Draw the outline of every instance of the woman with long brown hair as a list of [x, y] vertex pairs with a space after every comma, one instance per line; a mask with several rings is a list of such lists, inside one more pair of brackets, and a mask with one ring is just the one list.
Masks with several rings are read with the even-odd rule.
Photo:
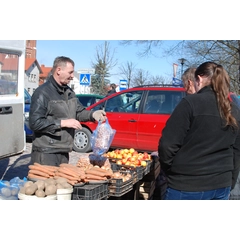
[[240, 167], [240, 112], [237, 106], [229, 100], [230, 82], [229, 76], [223, 67], [213, 62], [205, 62], [198, 67], [195, 72], [195, 88], [197, 93], [186, 96], [177, 106], [167, 122], [160, 139], [158, 151], [162, 169], [167, 174], [168, 186], [165, 197], [166, 200], [194, 199], [198, 200], [203, 199], [207, 200], [214, 199], [229, 199], [230, 190], [235, 186]]

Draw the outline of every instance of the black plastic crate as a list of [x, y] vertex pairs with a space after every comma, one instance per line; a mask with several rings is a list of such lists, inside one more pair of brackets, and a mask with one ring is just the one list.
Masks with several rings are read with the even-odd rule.
[[111, 196], [119, 197], [132, 190], [133, 188], [134, 172], [133, 172], [129, 170], [125, 169], [126, 170], [117, 170], [123, 175], [130, 174], [131, 176], [131, 178], [129, 180], [125, 181], [124, 182], [122, 178], [113, 178], [109, 179], [108, 188], [108, 195]]
[[119, 197], [125, 194], [133, 189], [133, 179], [131, 179], [127, 181], [122, 183], [123, 184], [119, 184], [113, 183], [114, 184], [109, 183], [108, 190], [108, 195], [110, 196], [114, 196]]
[[152, 160], [146, 160], [147, 165], [146, 166], [145, 168], [144, 166], [143, 174], [144, 176], [150, 172], [151, 166], [153, 162]]
[[144, 168], [145, 167], [139, 166], [135, 168], [137, 175], [137, 181], [141, 180], [143, 178]]
[[108, 184], [99, 184], [101, 185], [93, 184], [85, 184], [84, 186], [76, 187], [73, 188], [72, 199], [73, 200], [98, 200], [107, 198], [108, 194]]
[[111, 163], [111, 167], [113, 171], [124, 170], [124, 169], [127, 170], [131, 170], [129, 171], [133, 172], [135, 171], [137, 175], [137, 181], [141, 180], [143, 178], [144, 174], [144, 167], [142, 166], [135, 166], [137, 167], [125, 165], [121, 165], [111, 162], [110, 165]]

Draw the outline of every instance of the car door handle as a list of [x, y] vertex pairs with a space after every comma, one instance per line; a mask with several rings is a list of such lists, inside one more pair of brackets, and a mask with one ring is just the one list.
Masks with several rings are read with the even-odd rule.
[[12, 112], [12, 107], [11, 106], [8, 106], [4, 107], [0, 107], [0, 114], [3, 114], [1, 115], [6, 114], [11, 114]]
[[131, 122], [137, 122], [137, 120], [133, 119], [131, 119], [127, 121]]

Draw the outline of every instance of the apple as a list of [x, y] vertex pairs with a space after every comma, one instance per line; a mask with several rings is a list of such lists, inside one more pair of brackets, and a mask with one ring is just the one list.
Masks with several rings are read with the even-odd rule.
[[117, 160], [116, 163], [116, 164], [121, 165], [122, 165], [122, 161], [121, 160]]
[[127, 159], [125, 158], [123, 159], [122, 160], [122, 164], [124, 164], [125, 165], [127, 161]]
[[116, 155], [116, 158], [122, 159], [122, 155], [120, 153]]
[[141, 165], [141, 161], [137, 159], [134, 161], [134, 163], [136, 166], [140, 166]]
[[130, 165], [131, 163], [132, 162], [128, 161], [124, 164], [126, 165]]
[[119, 155], [120, 151], [119, 149], [115, 149], [114, 151], [117, 155], [118, 153]]
[[115, 155], [114, 152], [109, 152], [108, 155], [110, 158], [114, 158]]
[[143, 155], [143, 159], [145, 159], [145, 160], [149, 159], [149, 154], [146, 152], [144, 152]]
[[134, 156], [138, 155], [139, 154], [138, 151], [135, 150], [132, 154]]
[[129, 149], [124, 149], [124, 152], [127, 153], [129, 152]]
[[125, 152], [122, 148], [119, 152], [122, 156]]
[[134, 148], [130, 148], [129, 151], [131, 153], [132, 153], [136, 150]]
[[147, 162], [143, 160], [142, 162], [141, 160], [141, 166], [146, 167], [147, 163]]

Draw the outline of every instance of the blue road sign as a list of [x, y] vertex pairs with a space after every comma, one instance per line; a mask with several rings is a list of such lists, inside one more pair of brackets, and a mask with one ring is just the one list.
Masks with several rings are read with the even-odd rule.
[[127, 80], [120, 80], [119, 87], [120, 92], [122, 90], [128, 89], [127, 88]]
[[174, 77], [173, 76], [172, 84], [174, 85], [183, 86], [183, 81]]
[[82, 85], [89, 86], [91, 81], [91, 79], [90, 74], [80, 74], [80, 85]]

